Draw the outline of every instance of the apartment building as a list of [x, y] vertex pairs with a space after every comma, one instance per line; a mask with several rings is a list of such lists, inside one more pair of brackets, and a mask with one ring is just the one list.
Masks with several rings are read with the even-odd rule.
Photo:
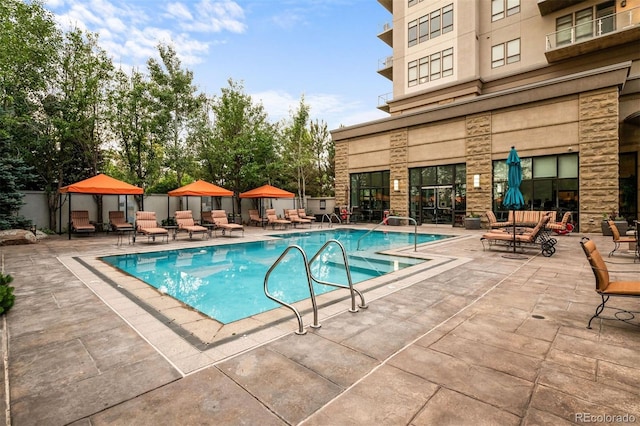
[[603, 213], [618, 212], [630, 221], [638, 218], [638, 152], [640, 148], [640, 0], [377, 0], [390, 14], [390, 20], [377, 37], [390, 48], [389, 56], [380, 60], [378, 74], [392, 81], [393, 93], [382, 96], [378, 107], [390, 114], [387, 118], [331, 131], [336, 147], [336, 204], [351, 207], [366, 220], [379, 221], [385, 210], [416, 219], [417, 223], [460, 223], [465, 215], [492, 210], [500, 216], [507, 213], [501, 202], [508, 186], [505, 160], [511, 147], [515, 146], [523, 162], [522, 189], [527, 209], [572, 211], [581, 232], [599, 231]]

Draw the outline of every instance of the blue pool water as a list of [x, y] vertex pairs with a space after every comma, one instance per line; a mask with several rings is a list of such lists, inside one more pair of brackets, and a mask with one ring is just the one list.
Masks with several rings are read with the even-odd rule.
[[[310, 260], [327, 241], [334, 239], [343, 244], [347, 252], [353, 284], [423, 262], [421, 259], [381, 255], [380, 251], [414, 245], [414, 233], [374, 231], [365, 237], [360, 244], [361, 250], [357, 250], [357, 240], [368, 231], [348, 229], [332, 230], [283, 234], [273, 234], [274, 240], [212, 246], [147, 253], [103, 257], [102, 260], [141, 280], [209, 316], [225, 324], [281, 306], [266, 297], [264, 293], [264, 278], [267, 271], [288, 246], [294, 244], [300, 246]], [[269, 289], [272, 294], [288, 303], [292, 303], [308, 298], [309, 294], [302, 257], [298, 251], [292, 250], [272, 273], [269, 279]], [[312, 274], [320, 280], [342, 284], [348, 284], [341, 252], [336, 244], [331, 244], [312, 265]], [[448, 238], [444, 235], [418, 234], [418, 244]], [[316, 295], [337, 289], [333, 287], [314, 283]]]

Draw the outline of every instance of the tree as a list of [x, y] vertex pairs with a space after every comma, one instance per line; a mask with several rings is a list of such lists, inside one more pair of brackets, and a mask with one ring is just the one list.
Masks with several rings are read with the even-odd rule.
[[309, 193], [316, 196], [332, 196], [333, 192], [334, 178], [335, 174], [333, 164], [335, 149], [334, 142], [330, 136], [326, 122], [315, 120], [310, 123], [309, 134], [313, 168], [310, 174], [310, 184]]
[[150, 74], [150, 92], [153, 104], [153, 116], [151, 132], [164, 144], [166, 159], [165, 166], [172, 170], [176, 173], [178, 187], [183, 185], [183, 176], [193, 170], [195, 161], [193, 149], [186, 141], [192, 129], [193, 123], [206, 100], [204, 95], [196, 93], [197, 89], [193, 84], [193, 71], [183, 70], [177, 54], [172, 46], [159, 45], [158, 49], [162, 63], [153, 58], [149, 59], [147, 63]]
[[[229, 86], [221, 90], [221, 95], [213, 99], [211, 107], [215, 118], [210, 137], [202, 139], [199, 151], [203, 164], [203, 174], [238, 194], [266, 182], [274, 182], [279, 173], [280, 160], [277, 154], [278, 136], [277, 127], [268, 122], [266, 112], [261, 104], [254, 104], [250, 96], [245, 93], [242, 85], [229, 79]], [[240, 208], [240, 200], [237, 199], [238, 212]]]
[[299, 103], [298, 108], [293, 114], [291, 124], [285, 128], [284, 133], [285, 137], [284, 142], [286, 147], [284, 151], [289, 164], [293, 167], [295, 179], [297, 183], [297, 191], [300, 202], [303, 208], [306, 197], [306, 186], [309, 168], [312, 158], [310, 154], [310, 143], [311, 141], [308, 128], [308, 123], [310, 118], [309, 111], [309, 106], [305, 104], [303, 96]]
[[[21, 189], [41, 189], [51, 182], [42, 176], [43, 163], [50, 159], [50, 155], [47, 151], [43, 156], [39, 156], [35, 147], [48, 138], [46, 125], [41, 119], [44, 114], [43, 105], [49, 83], [54, 79], [61, 40], [61, 35], [51, 14], [43, 8], [40, 1], [26, 3], [19, 0], [6, 0], [0, 3], [0, 154], [2, 175], [0, 186], [0, 197], [4, 199], [1, 216], [5, 216], [4, 226], [17, 226], [15, 213], [22, 203]], [[40, 180], [30, 172], [37, 171]], [[50, 222], [49, 227], [55, 226], [55, 222]]]

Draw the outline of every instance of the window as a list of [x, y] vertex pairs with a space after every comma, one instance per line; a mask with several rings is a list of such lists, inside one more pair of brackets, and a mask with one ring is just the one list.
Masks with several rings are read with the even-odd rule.
[[417, 61], [410, 61], [408, 65], [408, 84], [410, 87], [418, 84], [417, 79]]
[[492, 47], [492, 68], [494, 68], [502, 66], [505, 64], [504, 59], [504, 44], [500, 44]]
[[442, 52], [442, 76], [444, 77], [448, 76], [453, 75], [453, 48], [446, 50]]
[[417, 20], [413, 20], [415, 21], [411, 21], [408, 25], [408, 45], [409, 47], [413, 46], [417, 44], [417, 37], [418, 31]]
[[587, 38], [591, 38], [593, 35], [593, 12], [592, 8], [589, 8], [576, 12], [575, 16], [576, 20], [576, 28], [575, 33], [576, 41]]
[[351, 183], [350, 194], [351, 204], [354, 209], [359, 209], [364, 221], [381, 222], [384, 210], [388, 210], [390, 206], [390, 171], [380, 171], [374, 172], [351, 174], [350, 179]]
[[408, 0], [408, 7], [414, 6], [414, 5], [418, 3], [418, 0]]
[[574, 13], [562, 16], [556, 19], [556, 46], [560, 46], [592, 38], [615, 30], [615, 1], [608, 1], [599, 4], [594, 7], [585, 8]]
[[429, 62], [427, 57], [426, 57], [419, 59], [419, 72], [418, 70], [419, 78], [419, 82], [420, 84], [425, 83], [429, 81]]
[[441, 21], [440, 10], [435, 10], [437, 11], [432, 12], [430, 16], [431, 26], [430, 37], [432, 38], [436, 37], [440, 35], [441, 27]]
[[507, 42], [506, 46], [507, 52], [507, 62], [508, 64], [520, 61], [520, 39], [518, 39]]
[[506, 43], [493, 46], [492, 49], [492, 68], [499, 67], [505, 65], [505, 56], [507, 65], [508, 64], [520, 61], [520, 39], [516, 39]]
[[444, 34], [453, 30], [453, 4], [446, 6], [442, 9], [442, 33]]
[[571, 34], [573, 22], [573, 15], [566, 15], [556, 19], [556, 45], [558, 46], [571, 43], [572, 39]]
[[430, 77], [431, 81], [439, 79], [441, 76], [441, 58], [440, 60], [441, 54], [437, 53], [430, 56]]
[[429, 19], [428, 15], [424, 15], [426, 16], [421, 17], [419, 21], [419, 42], [421, 43], [428, 40], [429, 38]]
[[505, 17], [504, 12], [504, 0], [492, 0], [492, 22], [497, 20], [502, 19]]
[[520, 0], [493, 0], [491, 5], [492, 9], [492, 22], [505, 18], [505, 9], [506, 11], [506, 16], [511, 16], [515, 14], [520, 12]]

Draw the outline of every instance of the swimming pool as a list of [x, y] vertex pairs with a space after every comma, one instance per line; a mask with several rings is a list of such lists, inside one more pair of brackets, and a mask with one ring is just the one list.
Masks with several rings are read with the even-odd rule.
[[[347, 252], [353, 284], [423, 262], [425, 260], [406, 257], [382, 255], [380, 251], [414, 245], [414, 233], [373, 231], [361, 240], [361, 250], [356, 250], [358, 239], [368, 231], [351, 229], [331, 230], [269, 235], [275, 239], [263, 241], [221, 245], [138, 254], [133, 254], [103, 257], [102, 260], [192, 307], [225, 325], [281, 306], [266, 297], [263, 288], [265, 274], [287, 247], [293, 244], [301, 246], [309, 260], [328, 240], [339, 240]], [[290, 252], [271, 274], [269, 281], [270, 293], [288, 303], [293, 303], [309, 297], [303, 260], [299, 253]], [[348, 284], [341, 253], [336, 245], [330, 245], [323, 252], [321, 258], [312, 264], [312, 274], [320, 280], [342, 284]], [[449, 238], [446, 235], [418, 234], [418, 244]], [[336, 290], [334, 287], [313, 283], [316, 295]]]

